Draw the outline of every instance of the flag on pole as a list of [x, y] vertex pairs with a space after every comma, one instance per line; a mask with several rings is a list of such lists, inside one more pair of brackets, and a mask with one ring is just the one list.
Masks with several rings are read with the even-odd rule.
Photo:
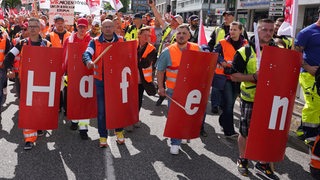
[[202, 15], [202, 10], [200, 13], [200, 24], [199, 29], [200, 27], [198, 37], [198, 44], [199, 46], [203, 45], [207, 45], [208, 44], [207, 41], [205, 34], [204, 26], [203, 23], [202, 18], [203, 20]]
[[285, 7], [285, 19], [281, 26], [280, 26], [278, 30], [278, 34], [276, 34], [280, 36], [283, 35], [294, 37], [295, 37], [297, 23], [298, 7], [298, 0], [286, 0]]
[[90, 13], [93, 14], [99, 14], [101, 9], [102, 9], [101, 7], [102, 3], [101, 0], [86, 0], [86, 2], [90, 10]]
[[107, 2], [109, 2], [112, 8], [116, 10], [117, 11], [121, 9], [122, 7], [123, 9], [123, 5], [120, 0], [107, 0]]

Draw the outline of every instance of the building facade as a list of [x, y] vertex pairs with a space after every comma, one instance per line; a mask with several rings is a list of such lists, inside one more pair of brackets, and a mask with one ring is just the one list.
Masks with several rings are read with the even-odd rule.
[[133, 13], [146, 13], [150, 11], [150, 9], [149, 5], [148, 5], [146, 0], [132, 0], [131, 3], [131, 9]]
[[209, 20], [209, 24], [212, 25], [218, 25], [221, 20], [220, 18], [223, 11], [225, 11], [225, 7], [226, 0], [177, 0], [176, 5], [176, 13], [179, 14], [186, 20], [190, 15], [195, 14], [199, 16], [200, 16], [201, 11], [203, 19], [204, 21], [207, 17]]

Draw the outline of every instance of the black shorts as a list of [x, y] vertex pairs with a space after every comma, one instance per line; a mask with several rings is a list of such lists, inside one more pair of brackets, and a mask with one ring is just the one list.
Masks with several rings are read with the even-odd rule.
[[244, 137], [247, 137], [250, 125], [251, 116], [252, 114], [253, 102], [248, 102], [241, 99], [240, 104], [240, 110], [241, 114], [240, 121], [240, 126], [239, 130], [240, 134]]

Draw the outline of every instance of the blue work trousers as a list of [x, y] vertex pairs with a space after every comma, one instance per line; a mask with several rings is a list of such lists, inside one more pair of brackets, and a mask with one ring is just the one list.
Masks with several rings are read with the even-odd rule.
[[[98, 125], [98, 132], [101, 138], [102, 137], [106, 137], [106, 139], [108, 135], [108, 131], [106, 125], [106, 119], [105, 104], [105, 100], [104, 85], [104, 81], [95, 79], [96, 90], [97, 98], [97, 107], [98, 111], [97, 115]], [[114, 130], [117, 132], [124, 130], [122, 129], [124, 128], [118, 128]]]

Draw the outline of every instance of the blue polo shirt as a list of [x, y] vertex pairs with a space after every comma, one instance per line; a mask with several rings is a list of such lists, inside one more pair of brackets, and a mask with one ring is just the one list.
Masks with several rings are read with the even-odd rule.
[[295, 46], [299, 46], [304, 47], [303, 54], [303, 58], [309, 65], [314, 66], [319, 66], [320, 64], [320, 26], [315, 25], [317, 24], [313, 24], [305, 28], [299, 32], [296, 39], [295, 40]]

